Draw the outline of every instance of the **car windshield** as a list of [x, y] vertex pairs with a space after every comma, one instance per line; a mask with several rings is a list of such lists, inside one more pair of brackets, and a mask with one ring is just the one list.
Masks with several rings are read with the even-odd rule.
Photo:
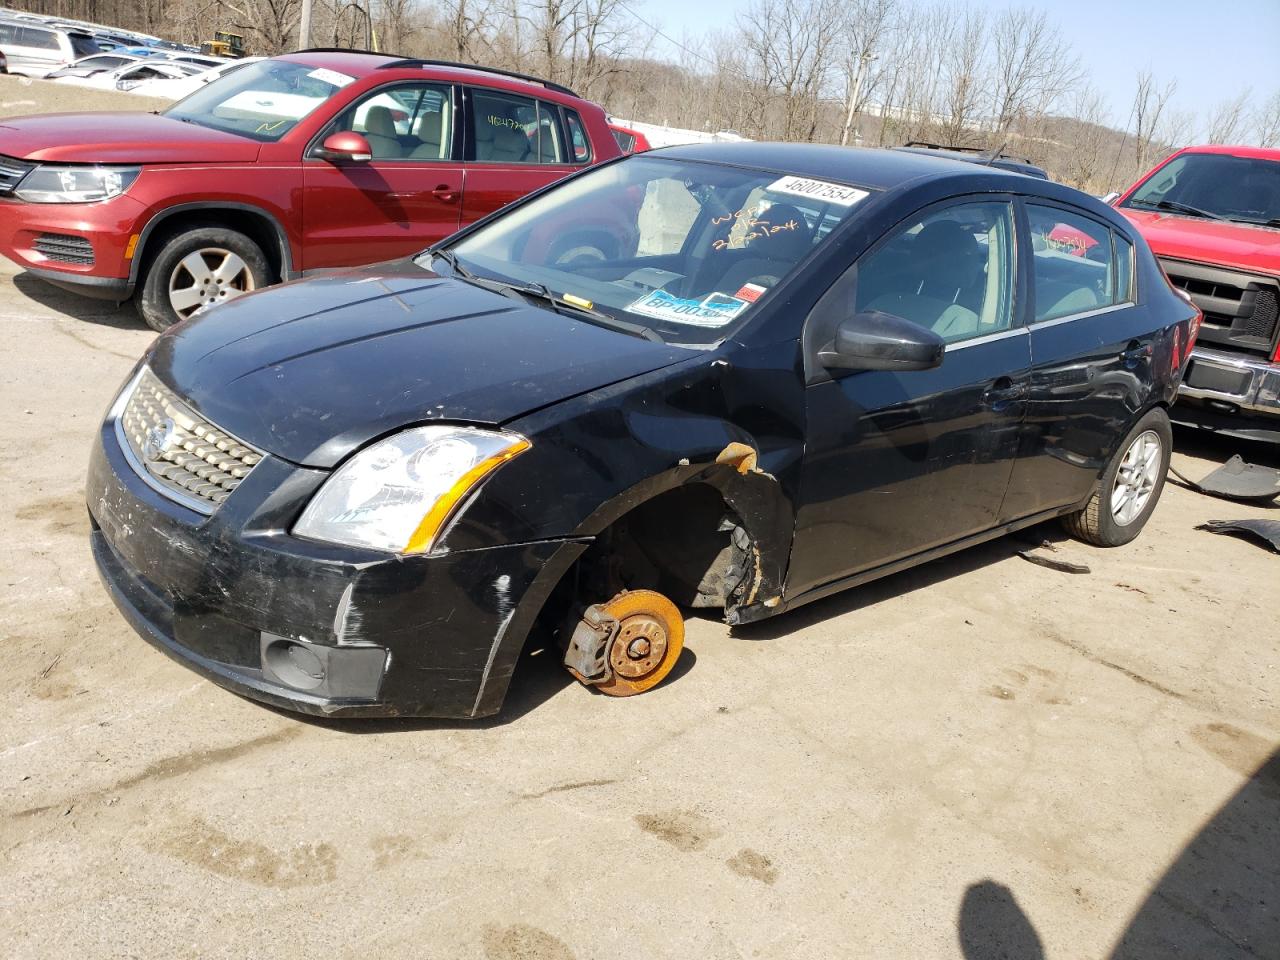
[[226, 74], [176, 103], [164, 114], [176, 119], [245, 136], [258, 141], [276, 141], [354, 78], [333, 70], [280, 60], [263, 60]]
[[505, 284], [537, 293], [553, 307], [617, 321], [645, 335], [681, 345], [717, 344], [743, 324], [755, 308], [869, 195], [867, 191], [843, 183], [710, 163], [644, 156], [633, 157], [590, 171], [525, 204], [453, 244], [443, 255], [424, 254], [419, 263], [434, 269], [449, 260], [456, 274], [481, 284]]
[[1188, 153], [1178, 156], [1156, 171], [1136, 189], [1123, 206], [1139, 209], [1158, 209], [1190, 216], [1280, 226], [1280, 161], [1209, 153]]

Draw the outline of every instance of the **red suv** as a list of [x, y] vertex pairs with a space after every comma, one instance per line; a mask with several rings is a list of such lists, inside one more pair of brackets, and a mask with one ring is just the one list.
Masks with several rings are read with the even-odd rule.
[[[321, 269], [388, 260], [420, 250], [508, 203], [588, 164], [621, 155], [602, 109], [559, 85], [499, 70], [373, 54], [314, 50], [246, 64], [159, 114], [111, 113], [35, 116], [0, 121], [0, 252], [37, 276], [73, 291], [120, 302], [135, 294], [142, 318], [158, 331], [207, 307], [259, 287]], [[569, 230], [553, 242], [567, 256], [580, 257], [587, 239]]]
[[1204, 321], [1171, 418], [1176, 421], [1239, 437], [1280, 442], [1280, 149], [1228, 146], [1195, 146], [1178, 151], [1114, 201], [1116, 206], [1138, 227], [1160, 261], [1171, 282], [1186, 293], [1202, 311]]

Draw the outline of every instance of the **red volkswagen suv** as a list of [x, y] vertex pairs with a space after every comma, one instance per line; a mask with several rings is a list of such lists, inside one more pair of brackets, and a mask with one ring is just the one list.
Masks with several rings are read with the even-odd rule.
[[[76, 292], [121, 302], [134, 296], [143, 319], [157, 330], [250, 290], [324, 268], [364, 264], [406, 255], [583, 166], [621, 155], [602, 109], [556, 84], [494, 69], [357, 52], [314, 50], [247, 64], [159, 113], [94, 113], [33, 116], [0, 121], [0, 252], [39, 277]], [[552, 244], [574, 259], [590, 248], [591, 235], [570, 227]]]

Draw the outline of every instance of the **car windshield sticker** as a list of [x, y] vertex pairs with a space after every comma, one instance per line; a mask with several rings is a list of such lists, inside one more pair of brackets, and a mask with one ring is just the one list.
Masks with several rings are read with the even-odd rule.
[[683, 299], [661, 290], [655, 290], [636, 300], [626, 308], [630, 311], [655, 318], [687, 325], [715, 328], [725, 325], [747, 307], [748, 303], [743, 300], [720, 293], [713, 293], [704, 298]]
[[749, 301], [754, 302], [767, 291], [767, 287], [754, 283], [746, 283], [734, 294], [737, 298]]
[[318, 68], [309, 72], [307, 76], [331, 85], [338, 88], [342, 88], [354, 81], [355, 78], [342, 73], [325, 68]]
[[868, 196], [868, 191], [835, 183], [792, 176], [786, 176], [770, 184], [766, 189], [771, 192], [793, 195], [842, 206], [852, 206]]

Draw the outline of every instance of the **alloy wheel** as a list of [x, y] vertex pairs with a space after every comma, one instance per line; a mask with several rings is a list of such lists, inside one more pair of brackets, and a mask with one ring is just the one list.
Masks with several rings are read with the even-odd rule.
[[1161, 440], [1155, 431], [1147, 430], [1134, 439], [1125, 453], [1117, 471], [1110, 500], [1112, 515], [1116, 525], [1127, 526], [1142, 514], [1159, 482], [1163, 451]]
[[170, 305], [180, 319], [185, 319], [215, 304], [229, 300], [255, 289], [255, 280], [251, 270], [240, 256], [225, 248], [207, 247], [189, 253], [176, 264], [169, 279], [168, 289]]

